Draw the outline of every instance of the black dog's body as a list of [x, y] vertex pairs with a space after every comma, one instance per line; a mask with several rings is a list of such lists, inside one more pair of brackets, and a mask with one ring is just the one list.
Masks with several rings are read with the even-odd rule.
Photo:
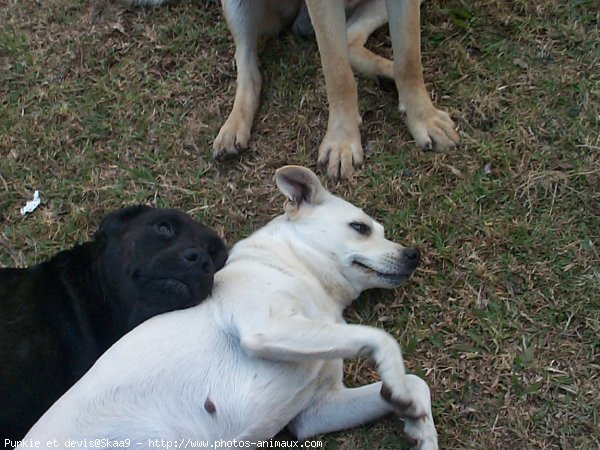
[[2, 362], [0, 369], [0, 390], [3, 406], [0, 410], [0, 419], [2, 438], [20, 439], [45, 410], [85, 373], [102, 353], [123, 334], [124, 329], [121, 317], [116, 317], [102, 291], [94, 273], [95, 245], [84, 244], [69, 251], [60, 253], [49, 261], [28, 269], [0, 269], [0, 293], [2, 316], [0, 320], [0, 355]]
[[0, 269], [0, 439], [19, 440], [46, 409], [86, 372], [106, 349], [133, 327], [157, 314], [193, 306], [211, 293], [214, 272], [222, 267], [227, 257], [225, 245], [215, 232], [178, 211], [153, 209], [148, 207], [130, 207], [105, 216], [94, 240], [58, 254], [48, 261], [26, 269]]

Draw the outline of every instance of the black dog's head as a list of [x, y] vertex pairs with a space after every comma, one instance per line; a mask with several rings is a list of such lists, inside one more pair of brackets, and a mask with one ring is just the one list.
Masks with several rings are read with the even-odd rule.
[[145, 206], [133, 206], [109, 214], [103, 219], [94, 239], [102, 243], [103, 250], [99, 258], [99, 272], [103, 274], [104, 282], [109, 288], [106, 294], [115, 298], [107, 298], [127, 321], [127, 327], [132, 328], [151, 317], [164, 312], [190, 307], [197, 304], [211, 293], [214, 273], [224, 265], [228, 255], [224, 242], [213, 230], [194, 220], [183, 212], [171, 209], [157, 209]]

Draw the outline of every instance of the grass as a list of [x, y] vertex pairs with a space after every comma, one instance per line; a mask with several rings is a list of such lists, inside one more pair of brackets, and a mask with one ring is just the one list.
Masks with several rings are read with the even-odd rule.
[[[425, 260], [413, 280], [394, 292], [370, 292], [348, 311], [348, 320], [383, 327], [397, 337], [405, 352], [407, 368], [424, 376], [430, 385], [442, 449], [588, 449], [600, 447], [600, 261], [598, 245], [600, 241], [600, 58], [598, 12], [595, 1], [516, 1], [451, 0], [427, 2], [423, 8], [423, 56], [426, 82], [436, 104], [450, 111], [458, 122], [464, 144], [448, 154], [417, 150], [397, 110], [395, 94], [358, 77], [363, 141], [369, 155], [365, 166], [354, 179], [341, 183], [325, 182], [332, 191], [356, 203], [384, 223], [389, 237], [421, 248]], [[41, 3], [7, 0], [0, 10], [0, 266], [22, 266], [39, 262], [58, 250], [88, 238], [105, 212], [132, 202], [181, 208], [216, 228], [232, 245], [281, 211], [282, 199], [273, 185], [273, 170], [289, 162], [315, 168], [317, 147], [325, 132], [327, 116], [324, 85], [315, 44], [290, 35], [270, 41], [261, 51], [265, 92], [249, 150], [240, 160], [217, 165], [211, 158], [211, 143], [231, 107], [235, 86], [232, 41], [217, 4], [185, 0], [158, 8], [126, 8], [107, 1], [47, 0]], [[323, 437], [330, 449], [403, 448], [400, 422], [389, 419], [376, 424]], [[348, 384], [370, 383], [377, 376], [364, 360], [347, 364]], [[21, 217], [18, 210], [39, 188], [44, 203], [32, 215]], [[382, 53], [391, 53], [386, 30], [376, 33], [371, 43]]]

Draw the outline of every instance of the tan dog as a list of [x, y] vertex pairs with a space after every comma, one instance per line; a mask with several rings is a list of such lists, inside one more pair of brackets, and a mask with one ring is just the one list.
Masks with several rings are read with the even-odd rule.
[[[364, 157], [359, 130], [361, 120], [357, 103], [357, 90], [352, 68], [370, 77], [383, 77], [395, 80], [399, 96], [399, 109], [406, 112], [407, 126], [419, 147], [445, 150], [458, 144], [459, 137], [448, 114], [435, 108], [430, 99], [424, 84], [421, 61], [420, 38], [420, 0], [326, 0], [237, 0], [222, 0], [223, 10], [236, 45], [237, 87], [233, 109], [214, 142], [214, 158], [220, 159], [237, 154], [248, 146], [252, 126], [259, 104], [262, 79], [259, 69], [257, 47], [260, 34], [278, 32], [299, 18], [307, 6], [318, 43], [327, 89], [329, 108], [328, 128], [319, 150], [318, 162], [334, 178], [351, 176], [355, 167], [362, 165]], [[393, 45], [394, 62], [379, 56], [364, 47], [369, 35], [388, 21]], [[158, 4], [167, 0], [129, 0], [137, 3]]]
[[[371, 77], [383, 76], [395, 80], [399, 95], [400, 111], [406, 111], [407, 125], [417, 144], [425, 148], [437, 147], [440, 151], [454, 146], [460, 141], [448, 114], [434, 107], [425, 88], [422, 71], [420, 44], [420, 0], [364, 0], [360, 1], [328, 0], [305, 0], [316, 35], [326, 82], [329, 107], [329, 119], [328, 128], [319, 150], [319, 165], [327, 167], [328, 174], [333, 177], [349, 177], [354, 167], [362, 165], [363, 155], [359, 130], [361, 119], [358, 110], [356, 85], [351, 68]], [[232, 155], [247, 147], [254, 117], [259, 105], [261, 77], [258, 67], [257, 42], [259, 34], [279, 30], [296, 17], [302, 5], [301, 1], [261, 0], [223, 0], [223, 9], [236, 44], [237, 89], [233, 110], [214, 141], [214, 154], [216, 158]], [[394, 62], [376, 55], [364, 47], [369, 35], [389, 21], [394, 55]], [[354, 8], [346, 22], [345, 8]]]

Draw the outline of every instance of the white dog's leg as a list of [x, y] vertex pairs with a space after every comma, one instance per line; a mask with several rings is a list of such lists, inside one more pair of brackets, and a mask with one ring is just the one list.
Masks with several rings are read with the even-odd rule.
[[448, 114], [435, 108], [427, 92], [424, 82], [421, 59], [420, 16], [420, 0], [385, 0], [394, 55], [394, 77], [399, 95], [400, 111], [406, 111], [406, 123], [418, 146], [425, 148], [435, 147], [443, 151], [458, 144], [460, 139], [454, 128], [454, 124]]
[[423, 450], [437, 449], [437, 436], [431, 412], [430, 396], [429, 389], [425, 382], [417, 376], [408, 374], [406, 378], [406, 389], [413, 392], [415, 405], [420, 403], [422, 408], [428, 413], [420, 417], [411, 417], [408, 413], [413, 411], [396, 410], [392, 404], [384, 400], [381, 394], [382, 388], [381, 382], [351, 389], [343, 388], [330, 391], [322, 400], [305, 410], [287, 426], [301, 441], [316, 435], [351, 428], [374, 421], [392, 412], [396, 412], [404, 418], [405, 423], [404, 432], [408, 441], [414, 444], [416, 448]]
[[[264, 329], [239, 329], [241, 344], [246, 350], [266, 359], [282, 361], [302, 361], [317, 359], [351, 358], [359, 355], [368, 356], [374, 360], [385, 387], [382, 395], [394, 405], [398, 414], [407, 420], [407, 436], [417, 444], [416, 448], [423, 450], [437, 450], [437, 435], [432, 416], [429, 389], [424, 381], [417, 377], [406, 375], [400, 347], [394, 338], [384, 331], [373, 327], [358, 325], [322, 323], [297, 316], [274, 320]], [[244, 324], [249, 325], [251, 320]]]
[[249, 330], [250, 321], [239, 324], [241, 345], [249, 351], [263, 358], [280, 361], [301, 361], [321, 359], [352, 358], [360, 355], [372, 358], [376, 363], [383, 382], [393, 390], [404, 377], [405, 370], [400, 347], [393, 337], [381, 329], [360, 325], [325, 323], [308, 319], [300, 315], [271, 321], [263, 329], [256, 326]]
[[378, 419], [395, 411], [392, 405], [380, 395], [382, 383], [381, 382], [351, 389], [343, 387], [331, 391], [322, 399], [304, 411], [289, 424], [288, 428], [301, 440], [320, 434], [352, 428]]

